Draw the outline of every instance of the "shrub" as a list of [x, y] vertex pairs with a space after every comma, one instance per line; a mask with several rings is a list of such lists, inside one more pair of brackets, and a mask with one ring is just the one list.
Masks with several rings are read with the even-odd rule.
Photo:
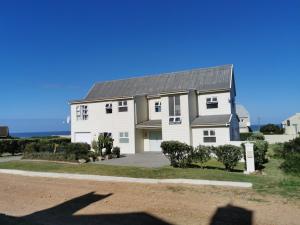
[[281, 168], [282, 168], [284, 172], [299, 176], [300, 176], [300, 153], [292, 153], [287, 155], [284, 162], [282, 163]]
[[115, 156], [113, 157], [120, 158], [120, 148], [116, 146], [117, 147], [113, 147], [112, 154]]
[[102, 157], [103, 154], [102, 149], [106, 148], [105, 149], [105, 150], [104, 154], [106, 155], [110, 155], [111, 153], [112, 148], [113, 146], [113, 142], [114, 140], [109, 136], [105, 134], [100, 134], [98, 137], [98, 146], [99, 152]]
[[63, 144], [59, 146], [58, 145], [57, 152], [64, 152], [67, 156], [70, 155], [75, 155], [75, 159], [77, 160], [80, 159], [84, 159], [88, 160], [89, 157], [90, 145], [85, 143], [70, 143], [66, 144]]
[[192, 154], [193, 150], [192, 146], [190, 146], [184, 143], [182, 143], [178, 141], [165, 141], [161, 143], [161, 147], [163, 151], [163, 153], [170, 161], [171, 166], [176, 167], [186, 167], [191, 164], [192, 158]]
[[268, 124], [266, 125], [265, 125], [260, 128], [260, 132], [262, 132], [264, 134], [283, 134], [283, 132], [284, 132], [282, 128], [274, 124]]
[[249, 141], [264, 140], [265, 140], [264, 135], [262, 133], [256, 132], [257, 133], [253, 133], [248, 139]]
[[300, 137], [298, 137], [288, 142], [285, 142], [283, 146], [282, 158], [285, 158], [287, 155], [295, 153], [299, 153], [300, 155]]
[[210, 156], [212, 151], [212, 147], [208, 146], [198, 145], [194, 150], [192, 155], [192, 159], [195, 163], [196, 162], [200, 163], [201, 168], [203, 168], [203, 164], [209, 160], [210, 160], [211, 156]]
[[258, 140], [254, 142], [254, 153], [255, 169], [260, 169], [264, 166], [262, 165], [267, 162], [266, 155], [266, 154], [268, 150], [268, 141]]
[[42, 143], [44, 142], [34, 142], [27, 144], [25, 147], [24, 152], [53, 152], [54, 150], [55, 145], [53, 144], [49, 144], [48, 142]]
[[240, 133], [240, 139], [241, 141], [245, 141], [249, 139], [253, 134], [254, 133], [251, 132], [247, 133]]
[[218, 161], [222, 162], [224, 165], [226, 170], [232, 170], [237, 164], [242, 157], [242, 153], [241, 148], [233, 145], [224, 145], [214, 148], [214, 153], [216, 154]]
[[38, 159], [43, 160], [60, 161], [69, 161], [74, 162], [76, 161], [76, 157], [75, 154], [71, 154], [67, 155], [65, 153], [61, 152], [56, 153], [50, 152], [25, 152], [23, 156], [24, 159]]

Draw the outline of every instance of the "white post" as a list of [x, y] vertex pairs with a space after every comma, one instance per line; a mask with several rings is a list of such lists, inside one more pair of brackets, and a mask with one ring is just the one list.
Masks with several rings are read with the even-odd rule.
[[246, 143], [245, 144], [246, 160], [246, 169], [248, 169], [244, 172], [247, 174], [249, 174], [255, 172], [255, 168], [254, 155], [254, 150], [253, 145], [254, 147], [253, 143], [248, 142]]

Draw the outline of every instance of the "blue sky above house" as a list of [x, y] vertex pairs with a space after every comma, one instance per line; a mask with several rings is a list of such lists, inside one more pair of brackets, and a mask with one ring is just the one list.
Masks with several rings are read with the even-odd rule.
[[[1, 2], [0, 13], [0, 110], [0, 123], [11, 120], [15, 131], [38, 131], [61, 130], [60, 122], [53, 126], [41, 121], [47, 121], [51, 124], [51, 118], [63, 122], [69, 114], [68, 100], [83, 98], [94, 82], [115, 79], [121, 79], [133, 76], [137, 76], [227, 64], [234, 64], [237, 90], [237, 102], [243, 104], [251, 114], [252, 123], [257, 123], [259, 116], [262, 123], [272, 122], [277, 123], [300, 110], [300, 91], [299, 87], [300, 79], [300, 1], [164, 1], [153, 0], [149, 1], [54, 1], [11, 1]], [[17, 120], [39, 119], [34, 123], [29, 123], [24, 126], [18, 125]]]

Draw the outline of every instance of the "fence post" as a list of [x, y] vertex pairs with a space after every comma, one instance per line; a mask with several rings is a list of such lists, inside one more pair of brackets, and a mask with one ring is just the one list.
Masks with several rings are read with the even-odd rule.
[[249, 142], [245, 143], [246, 160], [246, 171], [243, 173], [248, 174], [255, 172], [255, 168], [254, 153], [254, 144]]

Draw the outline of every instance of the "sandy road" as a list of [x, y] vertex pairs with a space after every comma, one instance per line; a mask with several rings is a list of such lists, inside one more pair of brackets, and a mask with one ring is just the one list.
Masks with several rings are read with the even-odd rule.
[[117, 183], [58, 179], [25, 177], [21, 176], [0, 174], [0, 213], [8, 216], [0, 215], [0, 224], [24, 224], [24, 221], [34, 224], [57, 225], [98, 225], [102, 224], [123, 225], [146, 225], [150, 224], [173, 225], [197, 225], [201, 224], [210, 225], [222, 224], [265, 225], [300, 225], [300, 203], [273, 196], [262, 196], [249, 189], [225, 188], [220, 187], [171, 185]]

